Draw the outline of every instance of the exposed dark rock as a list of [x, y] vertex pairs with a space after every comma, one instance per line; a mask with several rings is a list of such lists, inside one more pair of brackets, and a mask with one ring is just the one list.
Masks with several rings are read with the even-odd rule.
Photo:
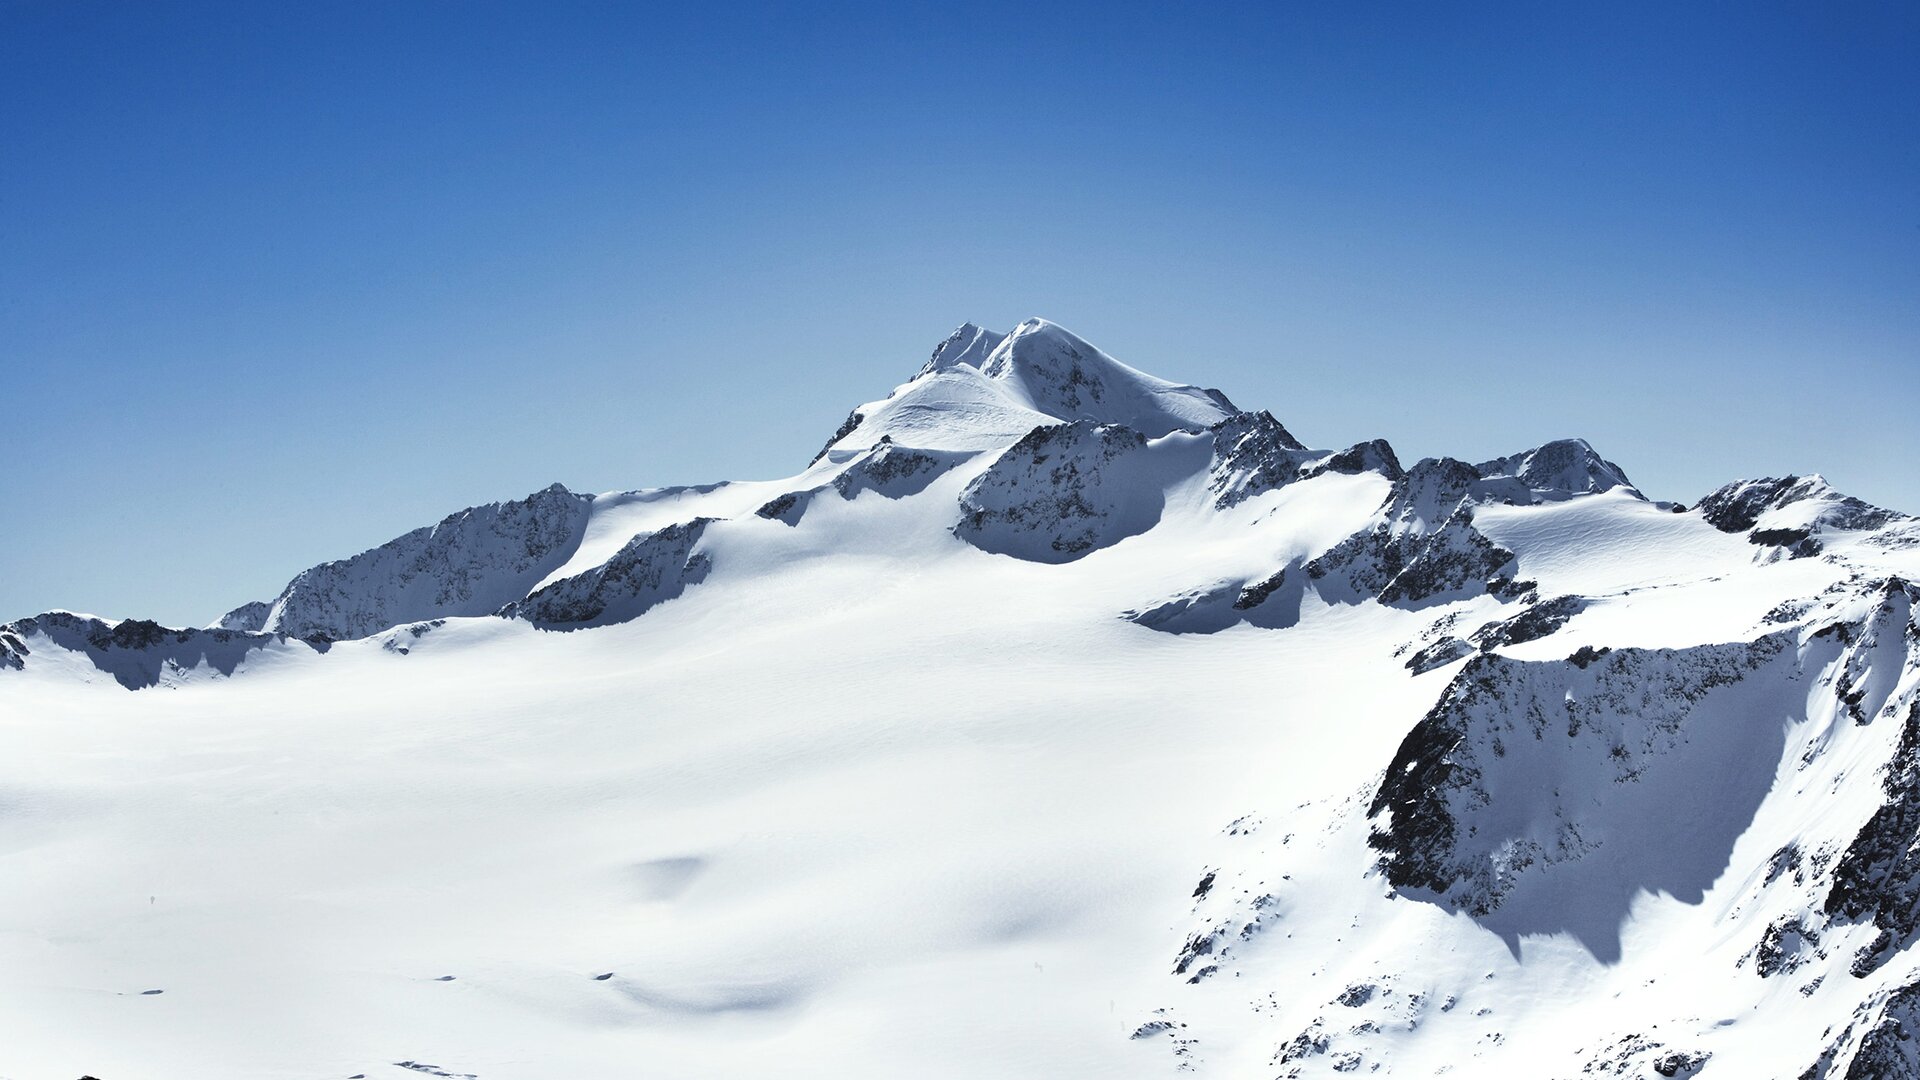
[[1546, 637], [1556, 632], [1588, 606], [1587, 598], [1575, 596], [1561, 596], [1532, 605], [1520, 614], [1505, 620], [1487, 623], [1470, 635], [1472, 642], [1482, 651], [1491, 651], [1495, 648], [1523, 643]]
[[1392, 448], [1384, 439], [1374, 439], [1351, 447], [1305, 466], [1302, 470], [1302, 478], [1308, 478], [1330, 472], [1349, 475], [1356, 475], [1363, 472], [1376, 472], [1391, 480], [1398, 480], [1406, 474]]
[[[204, 667], [225, 676], [232, 676], [249, 654], [291, 640], [287, 635], [218, 629], [169, 629], [149, 620], [132, 619], [114, 623], [64, 612], [51, 612], [0, 626], [0, 669], [22, 670], [32, 651], [26, 641], [41, 635], [54, 647], [85, 655], [95, 668], [112, 676], [121, 685], [131, 691], [157, 685], [165, 676]], [[322, 652], [323, 644], [307, 643]]]
[[[1817, 1060], [1800, 1075], [1800, 1080], [1913, 1080], [1920, 1077], [1920, 983], [1909, 983], [1877, 1002], [1871, 1000], [1855, 1011], [1855, 1023], [1848, 1024], [1822, 1052]], [[1866, 1027], [1845, 1073], [1836, 1077], [1835, 1066], [1852, 1043], [1855, 1031]]]
[[1748, 537], [1749, 543], [1759, 546], [1768, 546], [1788, 549], [1791, 558], [1802, 558], [1816, 556], [1823, 550], [1821, 542], [1813, 538], [1807, 528], [1789, 529], [1755, 529]]
[[[1419, 603], [1443, 597], [1464, 597], [1486, 588], [1514, 558], [1472, 527], [1473, 500], [1490, 496], [1484, 480], [1472, 466], [1454, 459], [1423, 459], [1395, 482], [1381, 511], [1382, 523], [1354, 535], [1306, 564], [1306, 570], [1313, 580], [1343, 578], [1353, 600], [1372, 596], [1386, 603]], [[1515, 491], [1525, 496], [1517, 481], [1509, 480]], [[1322, 596], [1330, 595], [1323, 584]]]
[[957, 537], [983, 550], [1038, 562], [1068, 562], [1145, 530], [1157, 522], [1164, 503], [1159, 483], [1144, 482], [1129, 460], [1146, 452], [1147, 437], [1127, 427], [1078, 421], [1069, 424], [1037, 427], [1001, 455], [991, 466], [967, 485], [960, 498], [961, 520], [954, 530]]
[[1175, 975], [1186, 974], [1194, 963], [1203, 957], [1213, 955], [1217, 944], [1215, 931], [1210, 930], [1190, 935], [1177, 956], [1172, 971]]
[[355, 556], [308, 569], [292, 580], [263, 617], [255, 603], [237, 608], [221, 620], [222, 625], [254, 626], [308, 640], [341, 641], [366, 637], [397, 625], [439, 617], [488, 615], [520, 597], [573, 556], [583, 535], [592, 499], [556, 484], [520, 500], [469, 508]]
[[1534, 449], [1477, 465], [1477, 471], [1483, 479], [1513, 478], [1525, 488], [1530, 497], [1516, 498], [1508, 496], [1508, 501], [1525, 502], [1562, 499], [1579, 495], [1633, 487], [1620, 467], [1600, 457], [1586, 441], [1581, 439], [1563, 439], [1547, 443]]
[[[1622, 818], [1665, 820], [1658, 808], [1664, 798], [1684, 802], [1697, 796], [1700, 777], [1685, 764], [1664, 763], [1675, 753], [1711, 753], [1689, 724], [1697, 705], [1720, 687], [1731, 687], [1784, 654], [1795, 634], [1786, 631], [1748, 644], [1700, 646], [1682, 650], [1622, 649], [1593, 657], [1584, 669], [1567, 661], [1518, 661], [1493, 653], [1469, 659], [1428, 715], [1408, 733], [1391, 761], [1367, 813], [1377, 823], [1368, 843], [1383, 854], [1379, 865], [1392, 887], [1483, 919], [1502, 909], [1513, 889], [1543, 873], [1571, 874], [1595, 842], [1590, 833]], [[1689, 843], [1709, 862], [1739, 835], [1741, 810], [1757, 809], [1770, 773], [1756, 779], [1735, 771], [1722, 778], [1726, 820], [1686, 822]], [[1633, 890], [1617, 895], [1618, 916], [1597, 915], [1578, 926], [1553, 926], [1554, 909], [1506, 912], [1493, 924], [1503, 933], [1572, 931], [1603, 957], [1618, 949], [1617, 929]], [[1648, 851], [1644, 857], [1645, 887], [1683, 896], [1707, 887], [1700, 867]], [[1608, 786], [1565, 795], [1534, 780], [1542, 761], [1591, 760]], [[1727, 708], [1714, 713], [1717, 737], [1731, 738]], [[1743, 756], [1761, 755], [1765, 744], [1744, 744]], [[1616, 869], [1636, 861], [1626, 853], [1615, 852]], [[1658, 781], [1632, 788], [1650, 774]]]
[[1242, 588], [1232, 604], [1234, 609], [1244, 611], [1256, 607], [1264, 602], [1287, 582], [1287, 572], [1284, 568], [1265, 578]]
[[853, 432], [864, 421], [865, 417], [860, 411], [856, 410], [851, 412], [846, 419], [810, 461], [810, 465], [818, 462], [825, 457], [833, 445]]
[[1751, 530], [1767, 512], [1813, 499], [1823, 505], [1815, 518], [1818, 528], [1853, 531], [1877, 529], [1906, 516], [1868, 504], [1834, 490], [1819, 477], [1787, 477], [1732, 482], [1706, 496], [1694, 507], [1706, 521], [1722, 532], [1735, 533]]
[[1881, 781], [1886, 800], [1862, 827], [1834, 867], [1832, 883], [1823, 902], [1823, 910], [1832, 917], [1853, 922], [1873, 920], [1884, 932], [1860, 957], [1854, 974], [1867, 975], [1887, 961], [1895, 950], [1913, 941], [1920, 928], [1920, 700], [1914, 701], [1908, 710], [1895, 753]]
[[1654, 1071], [1663, 1077], [1682, 1078], [1694, 1076], [1713, 1055], [1705, 1052], [1672, 1051], [1656, 1059], [1653, 1065]]
[[796, 525], [804, 512], [806, 499], [816, 492], [790, 492], [777, 496], [761, 506], [755, 512], [757, 516], [772, 520], [778, 520], [790, 526]]
[[1373, 1000], [1379, 989], [1374, 983], [1360, 983], [1348, 986], [1336, 997], [1336, 1004], [1351, 1008], [1357, 1008]]
[[264, 630], [272, 610], [272, 603], [263, 601], [254, 601], [240, 606], [222, 616], [215, 625], [222, 629], [248, 631]]
[[1443, 667], [1475, 653], [1475, 648], [1468, 642], [1457, 637], [1448, 636], [1431, 643], [1414, 654], [1405, 665], [1408, 670], [1417, 675]]
[[1611, 649], [1607, 647], [1596, 648], [1590, 645], [1583, 645], [1568, 658], [1568, 662], [1577, 668], [1583, 670], [1609, 653]]
[[1319, 456], [1299, 442], [1268, 411], [1238, 413], [1223, 420], [1211, 428], [1214, 439], [1209, 487], [1214, 493], [1216, 506], [1224, 510], [1261, 493], [1279, 488], [1300, 478], [1301, 466]]
[[843, 498], [851, 499], [864, 491], [874, 491], [888, 498], [902, 498], [917, 494], [965, 456], [960, 454], [912, 449], [893, 444], [890, 438], [884, 436], [873, 450], [834, 479], [833, 487]]
[[710, 568], [709, 558], [692, 550], [713, 519], [700, 518], [634, 537], [603, 565], [547, 585], [526, 598], [501, 608], [500, 616], [524, 619], [543, 629], [568, 630], [607, 625], [634, 619], [658, 604], [679, 596], [685, 588], [704, 579]]
[[1794, 917], [1784, 917], [1769, 924], [1752, 953], [1756, 973], [1763, 978], [1794, 971], [1808, 961], [1810, 952], [1820, 943], [1819, 933]]

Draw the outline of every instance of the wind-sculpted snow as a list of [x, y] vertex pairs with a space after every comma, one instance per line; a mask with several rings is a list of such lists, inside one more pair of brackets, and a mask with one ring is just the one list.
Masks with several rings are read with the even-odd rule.
[[1032, 561], [1055, 563], [1070, 561], [1153, 527], [1164, 507], [1163, 477], [1149, 467], [1148, 439], [1142, 433], [1125, 427], [1078, 421], [1068, 424], [1034, 429], [967, 485], [960, 498], [961, 521], [954, 531], [961, 539], [986, 551]]
[[499, 613], [505, 617], [523, 619], [545, 630], [572, 630], [608, 625], [633, 620], [657, 605], [680, 596], [686, 588], [705, 579], [712, 565], [708, 556], [693, 551], [712, 519], [701, 518], [637, 536], [603, 565], [543, 587], [521, 601], [507, 605]]
[[1470, 661], [1397, 751], [1368, 810], [1386, 878], [1396, 888], [1473, 916], [1517, 947], [1521, 934], [1569, 932], [1602, 959], [1619, 957], [1619, 929], [1638, 893], [1664, 893], [1695, 904], [1726, 865], [1729, 853], [1769, 788], [1784, 743], [1783, 728], [1805, 713], [1785, 684], [1796, 678], [1789, 631], [1748, 643], [1677, 650], [1618, 649], [1590, 661], [1525, 662], [1488, 654]]
[[560, 488], [470, 512], [298, 577], [278, 600], [239, 607], [207, 631], [55, 613], [0, 626], [0, 910], [10, 913], [0, 993], [6, 1075], [575, 1077], [609, 1075], [859, 1077], [1593, 1077], [1911, 1078], [1920, 1029], [1920, 522], [1840, 495], [1814, 477], [1732, 484], [1691, 510], [1648, 499], [1586, 442], [1565, 439], [1477, 465], [1437, 456], [1405, 468], [1385, 440], [1349, 431], [1339, 452], [1307, 447], [1273, 416], [1134, 369], [1036, 319], [1007, 335], [963, 325], [892, 395], [855, 407], [818, 458], [789, 476], [578, 497]]
[[174, 629], [146, 620], [107, 621], [64, 612], [53, 612], [0, 625], [0, 667], [23, 671], [29, 664], [36, 647], [49, 651], [56, 649], [82, 656], [96, 669], [113, 677], [118, 684], [130, 690], [147, 688], [200, 671], [229, 677], [252, 653], [288, 642], [287, 635], [222, 629]]
[[580, 543], [592, 498], [572, 493], [557, 484], [521, 500], [470, 508], [349, 559], [323, 564], [299, 574], [252, 626], [259, 604], [244, 605], [221, 620], [222, 627], [279, 632], [295, 637], [337, 641], [364, 637], [398, 624], [435, 618], [486, 615], [519, 598], [567, 560]]

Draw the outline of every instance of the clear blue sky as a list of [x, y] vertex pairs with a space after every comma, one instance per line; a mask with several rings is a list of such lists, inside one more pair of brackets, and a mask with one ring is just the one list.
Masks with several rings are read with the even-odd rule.
[[518, 496], [556, 480], [583, 491], [789, 474], [803, 465], [848, 411], [905, 379], [953, 324], [1051, 317], [1154, 374], [1216, 386], [1326, 447], [1384, 435], [1404, 456], [1490, 457], [1563, 435], [1587, 436], [1653, 496], [1691, 500], [1731, 477], [1816, 471], [1869, 500], [1920, 512], [1920, 8], [1908, 3], [1398, 5], [1026, 5], [104, 4], [0, 2], [0, 512], [0, 619], [56, 607], [199, 624], [321, 560], [349, 555], [468, 504]]

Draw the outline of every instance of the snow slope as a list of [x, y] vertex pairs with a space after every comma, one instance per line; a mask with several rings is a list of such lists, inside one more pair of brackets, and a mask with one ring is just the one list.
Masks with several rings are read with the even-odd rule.
[[1734, 482], [1690, 509], [1646, 500], [1619, 467], [1572, 438], [1477, 465], [1442, 457], [1403, 466], [1383, 440], [1318, 451], [1217, 393], [1144, 375], [1036, 319], [1004, 335], [965, 325], [889, 398], [860, 407], [817, 459], [785, 479], [581, 496], [560, 488], [460, 513], [353, 558], [317, 567], [204, 631], [54, 612], [0, 626], [0, 1077], [718, 1077], [1511, 1076], [1902, 1077], [1920, 1075], [1909, 1036], [1920, 1013], [1920, 534], [1911, 518], [1848, 499], [1815, 477]]

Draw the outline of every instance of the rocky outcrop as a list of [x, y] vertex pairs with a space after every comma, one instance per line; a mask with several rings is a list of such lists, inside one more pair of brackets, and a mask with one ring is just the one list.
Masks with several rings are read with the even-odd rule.
[[1495, 481], [1511, 477], [1528, 492], [1526, 502], [1559, 501], [1579, 495], [1595, 494], [1619, 488], [1633, 488], [1621, 467], [1603, 459], [1584, 439], [1560, 439], [1527, 451], [1482, 463], [1476, 467], [1483, 480]]
[[1036, 428], [996, 459], [991, 466], [967, 485], [960, 498], [961, 519], [954, 531], [959, 538], [985, 551], [1033, 561], [1056, 563], [1071, 561], [1152, 527], [1158, 520], [1165, 501], [1161, 486], [1132, 465], [1147, 453], [1147, 437], [1130, 428], [1080, 421], [1059, 426]]
[[148, 620], [131, 619], [113, 622], [65, 612], [51, 612], [0, 626], [0, 668], [24, 669], [34, 653], [34, 644], [78, 654], [127, 689], [138, 690], [197, 671], [231, 677], [253, 653], [289, 641], [287, 635], [216, 628], [202, 629], [169, 628]]
[[[1396, 752], [1368, 808], [1381, 869], [1394, 888], [1476, 917], [1504, 935], [1568, 930], [1602, 957], [1618, 954], [1617, 926], [1638, 890], [1696, 897], [1712, 882], [1771, 781], [1789, 708], [1781, 682], [1795, 677], [1792, 631], [1745, 643], [1672, 650], [1620, 649], [1575, 661], [1527, 662], [1487, 653], [1470, 660]], [[1584, 894], [1585, 905], [1556, 904], [1556, 895]], [[1644, 837], [1663, 835], [1659, 850], [1648, 850]]]
[[1213, 452], [1208, 485], [1218, 508], [1227, 509], [1263, 492], [1274, 490], [1300, 478], [1302, 466], [1327, 456], [1311, 450], [1292, 436], [1268, 411], [1237, 413], [1213, 426]]
[[1817, 475], [1735, 481], [1705, 496], [1693, 509], [1713, 527], [1729, 534], [1769, 527], [1778, 531], [1799, 530], [1806, 536], [1835, 531], [1867, 531], [1907, 519], [1906, 515], [1876, 507], [1835, 490], [1822, 477]]
[[713, 519], [701, 518], [634, 537], [603, 565], [545, 586], [520, 601], [507, 605], [498, 613], [504, 617], [521, 619], [547, 630], [573, 630], [625, 622], [637, 618], [661, 603], [680, 596], [688, 587], [703, 580], [711, 569], [710, 557], [693, 550]]

